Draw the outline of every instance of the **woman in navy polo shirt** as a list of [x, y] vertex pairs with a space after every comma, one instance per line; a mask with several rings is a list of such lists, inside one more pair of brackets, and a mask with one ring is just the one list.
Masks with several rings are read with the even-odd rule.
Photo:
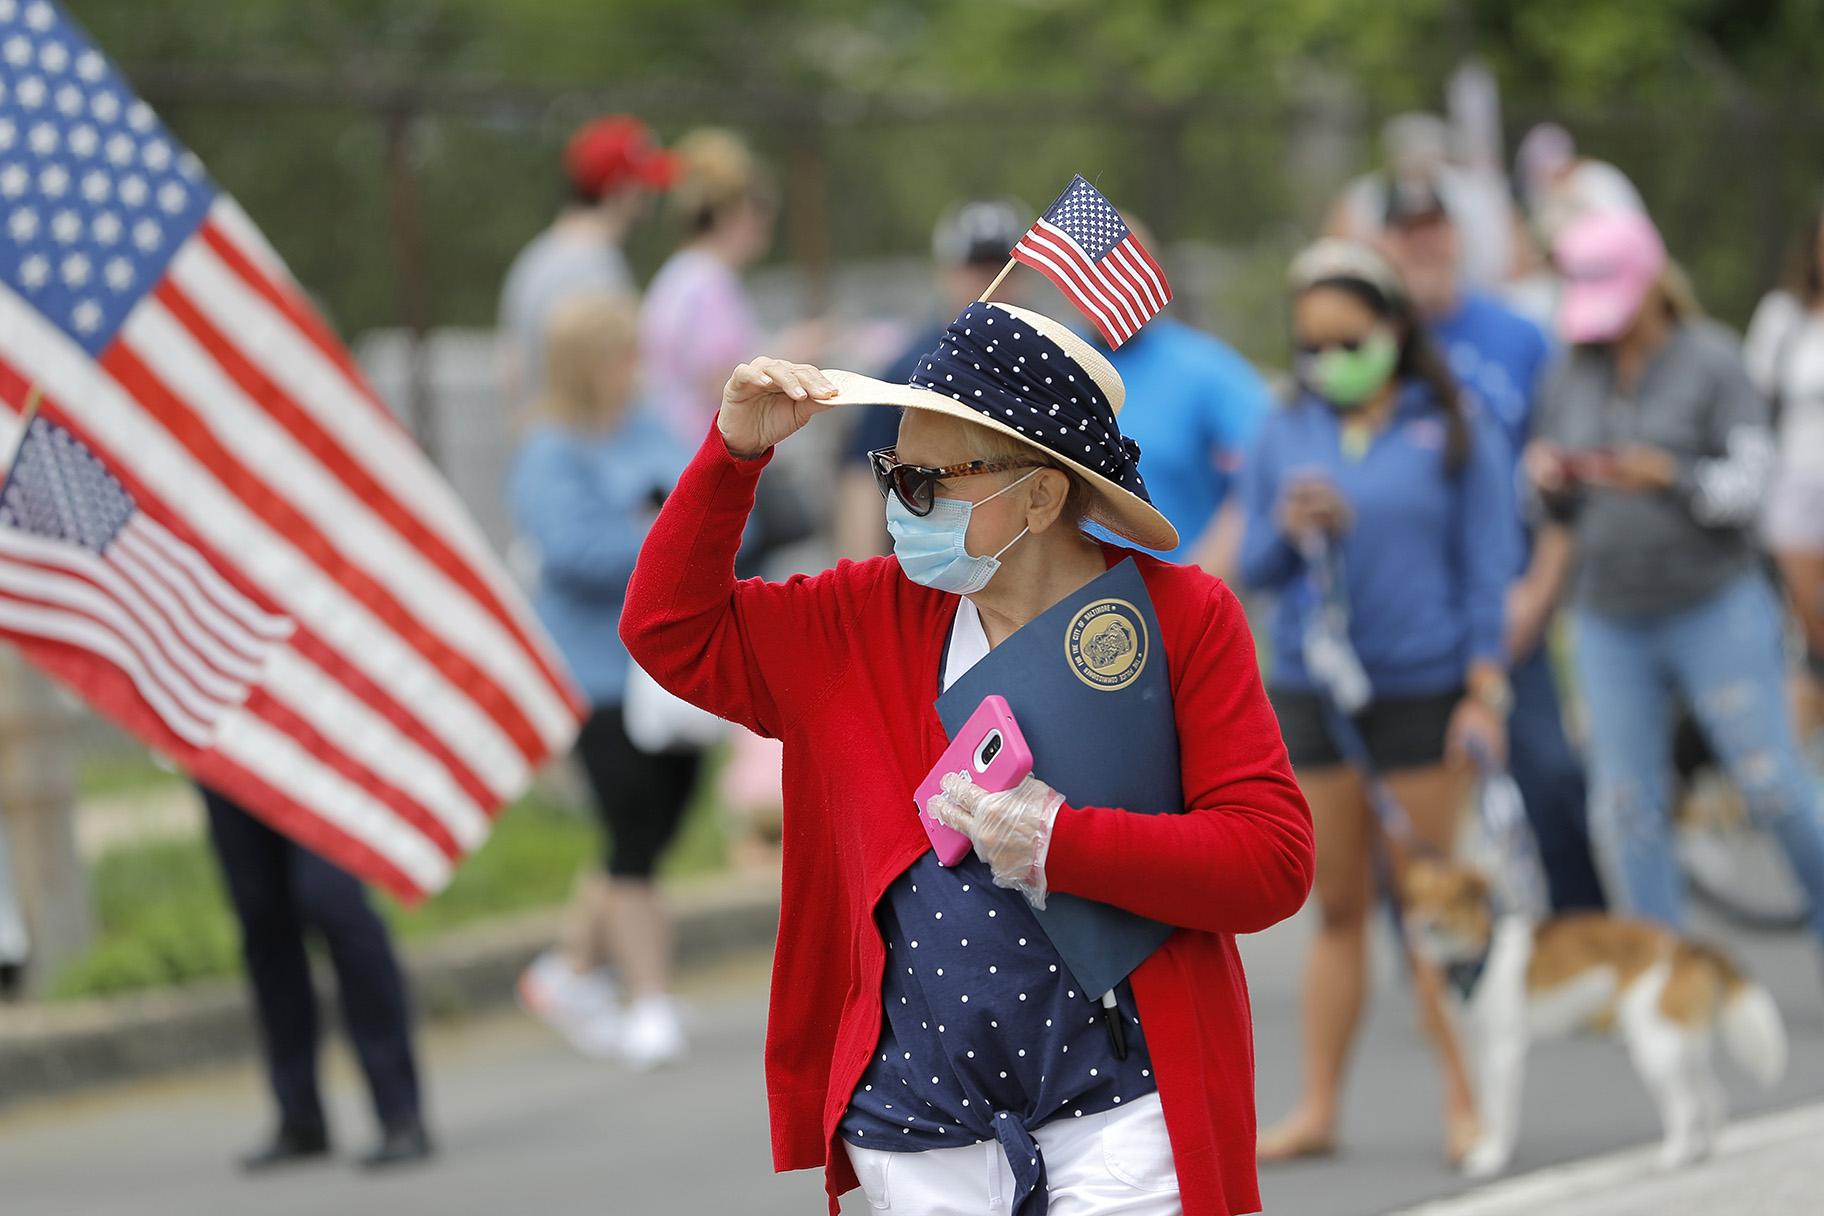
[[[1276, 592], [1269, 689], [1300, 785], [1312, 809], [1318, 839], [1316, 891], [1323, 917], [1308, 964], [1304, 997], [1303, 1096], [1294, 1112], [1259, 1138], [1263, 1161], [1327, 1152], [1334, 1146], [1341, 1083], [1367, 990], [1367, 921], [1375, 893], [1373, 854], [1377, 823], [1362, 776], [1367, 769], [1384, 780], [1398, 809], [1389, 825], [1396, 868], [1411, 848], [1450, 852], [1473, 745], [1499, 759], [1509, 696], [1503, 654], [1503, 604], [1514, 557], [1513, 493], [1491, 427], [1478, 427], [1388, 264], [1365, 245], [1327, 239], [1300, 254], [1290, 272], [1299, 395], [1269, 418], [1244, 475], [1243, 503], [1248, 516], [1240, 569], [1248, 583]], [[1474, 1104], [1463, 1058], [1445, 1016], [1439, 975], [1415, 964], [1415, 988], [1444, 1069], [1446, 1155], [1458, 1160], [1475, 1138]]]

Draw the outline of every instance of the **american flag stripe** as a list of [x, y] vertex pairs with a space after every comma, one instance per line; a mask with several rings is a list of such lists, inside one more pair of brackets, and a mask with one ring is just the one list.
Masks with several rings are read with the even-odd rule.
[[1041, 221], [1034, 224], [1033, 240], [1047, 246], [1057, 260], [1070, 269], [1070, 277], [1077, 284], [1079, 293], [1087, 293], [1097, 300], [1115, 331], [1123, 340], [1137, 330], [1134, 314], [1129, 306], [1096, 271], [1094, 265], [1070, 239]]
[[1135, 258], [1140, 262], [1146, 279], [1152, 287], [1162, 307], [1171, 302], [1172, 294], [1164, 270], [1143, 246], [1130, 237], [1124, 242], [1122, 246], [1129, 256]]
[[[415, 443], [347, 364], [345, 351], [324, 330], [299, 324], [299, 301], [289, 301], [224, 234], [213, 231], [213, 217], [202, 229], [206, 239], [186, 246], [171, 263], [170, 283], [218, 333], [235, 332], [239, 347], [263, 351], [262, 382], [272, 391], [260, 397], [310, 451], [321, 453], [328, 464], [417, 546], [446, 575], [501, 624], [537, 666], [544, 683], [561, 694], [568, 688], [561, 662], [492, 554], [485, 538], [449, 487], [418, 457]], [[378, 412], [386, 424], [375, 428], [369, 421]]]
[[[149, 670], [138, 651], [122, 639], [117, 632], [82, 613], [66, 611], [60, 606], [47, 606], [30, 598], [16, 599], [0, 596], [0, 629], [57, 641], [104, 656], [124, 673], [180, 739], [199, 747], [209, 736], [209, 726], [179, 706]], [[0, 572], [0, 587], [10, 589], [24, 580], [19, 570]]]
[[1110, 258], [1125, 272], [1126, 280], [1137, 287], [1141, 294], [1145, 305], [1155, 313], [1164, 307], [1166, 300], [1158, 290], [1158, 285], [1144, 257], [1130, 241], [1124, 241], [1111, 251]]
[[1115, 340], [1123, 341], [1133, 332], [1131, 322], [1117, 303], [1109, 297], [1090, 275], [1087, 260], [1064, 239], [1046, 230], [1040, 221], [1015, 247], [1016, 258], [1023, 249], [1030, 252], [1044, 251], [1046, 264], [1054, 268], [1054, 280], [1084, 309], [1091, 312], [1106, 335], [1119, 335]]
[[[1100, 259], [1089, 258], [1077, 248], [1078, 256], [1083, 256], [1097, 282], [1108, 295], [1118, 301], [1133, 327], [1128, 336], [1138, 331], [1157, 310], [1148, 304], [1144, 284], [1129, 281], [1125, 266], [1115, 260], [1124, 248], [1132, 244], [1131, 237], [1113, 247]], [[1074, 242], [1070, 237], [1058, 230], [1058, 239]]]
[[1065, 255], [1052, 249], [1049, 243], [1041, 243], [1035, 233], [1030, 232], [1013, 247], [1012, 256], [1043, 272], [1070, 295], [1105, 334], [1120, 328], [1111, 306], [1094, 293]]
[[138, 586], [165, 610], [163, 615], [186, 630], [185, 638], [219, 670], [248, 682], [255, 681], [273, 643], [289, 637], [294, 627], [289, 620], [267, 616], [250, 605], [255, 617], [229, 620], [219, 603], [239, 598], [213, 571], [192, 569], [197, 557], [155, 521], [143, 515], [117, 536], [108, 554], [110, 562], [137, 579]]
[[1041, 218], [1036, 221], [1030, 236], [1033, 241], [1047, 247], [1057, 259], [1070, 269], [1072, 278], [1081, 291], [1092, 293], [1108, 317], [1114, 321], [1117, 329], [1128, 330], [1133, 327], [1135, 318], [1122, 299], [1096, 271], [1093, 263], [1072, 238]]
[[200, 601], [198, 610], [207, 616], [211, 612], [220, 614], [221, 623], [214, 626], [221, 637], [239, 647], [243, 653], [252, 656], [261, 653], [260, 641], [282, 640], [290, 636], [295, 627], [290, 620], [266, 613], [208, 565], [204, 564], [194, 549], [177, 541], [163, 526], [149, 519], [127, 539], [138, 550], [143, 550], [150, 561], [162, 558], [168, 572]]
[[[362, 841], [405, 882], [394, 886], [422, 891], [437, 890], [446, 883], [453, 869], [451, 858], [372, 793], [365, 781], [339, 772], [334, 754], [316, 754], [304, 748], [295, 734], [244, 709], [227, 715], [218, 726], [213, 750], [290, 803], [350, 839]], [[296, 825], [288, 830], [301, 835]]]
[[[249, 685], [257, 680], [261, 670], [258, 659], [236, 651], [209, 629], [197, 614], [193, 603], [180, 598], [173, 585], [173, 572], [147, 564], [125, 538], [117, 538], [109, 553], [109, 560], [152, 604], [157, 613], [177, 631], [183, 643], [213, 671], [230, 681]], [[207, 602], [198, 597], [196, 603]]]
[[187, 641], [225, 674], [252, 682], [259, 673], [260, 639], [227, 615], [180, 560], [174, 560], [168, 552], [144, 540], [137, 534], [118, 536], [111, 555], [116, 564], [128, 572], [174, 621], [184, 623]]
[[[301, 627], [291, 640], [289, 650], [343, 688], [352, 704], [368, 708], [420, 752], [444, 769], [461, 792], [475, 805], [491, 807], [502, 797], [498, 788], [486, 781], [472, 759], [453, 751], [443, 738], [432, 731], [422, 716], [409, 710], [398, 690], [376, 684], [367, 672], [351, 663], [343, 654], [307, 628]], [[268, 674], [269, 684], [277, 677]]]
[[153, 666], [172, 673], [176, 679], [163, 681], [168, 689], [202, 715], [239, 702], [246, 694], [251, 678], [237, 679], [217, 669], [189, 640], [190, 623], [166, 616], [142, 590], [130, 571], [76, 546], [59, 543], [8, 528], [0, 528], [0, 554], [7, 558], [9, 568], [46, 581], [69, 578], [72, 594], [91, 604], [88, 615], [112, 624], [114, 610], [124, 609], [133, 636], [125, 640], [149, 641]]
[[11, 559], [4, 564], [5, 588], [15, 594], [79, 611], [109, 629], [139, 653], [152, 678], [197, 720], [204, 722], [245, 697], [246, 685], [224, 680], [178, 641], [168, 622], [154, 612], [132, 584], [101, 559], [73, 560], [56, 551], [73, 549], [20, 534], [17, 530], [0, 528], [0, 553]]
[[[130, 392], [9, 291], [0, 286], [0, 360], [13, 372], [5, 399], [18, 402], [27, 383], [38, 382], [85, 443], [110, 459], [110, 466], [154, 517], [180, 520], [204, 550], [248, 554], [240, 568], [267, 600], [281, 607], [375, 688], [386, 690], [452, 754], [461, 758], [496, 799], [522, 788], [530, 770], [523, 751], [431, 659], [398, 637], [355, 591], [353, 578], [333, 579], [292, 541], [311, 539], [285, 530], [285, 518], [275, 527], [253, 509], [261, 495], [257, 478], [240, 498], [148, 414]], [[130, 466], [120, 458], [129, 450], [137, 457]], [[140, 391], [152, 391], [148, 377]]]
[[443, 828], [458, 852], [477, 847], [486, 837], [490, 821], [475, 791], [464, 789], [451, 773], [448, 761], [434, 757], [385, 716], [295, 649], [284, 647], [274, 653], [261, 689], [311, 724], [318, 734], [429, 811]]
[[1124, 284], [1118, 284], [1103, 271], [1101, 262], [1089, 256], [1074, 239], [1062, 230], [1041, 218], [1035, 225], [1061, 249], [1070, 263], [1078, 269], [1084, 278], [1093, 283], [1102, 299], [1112, 305], [1123, 321], [1128, 336], [1137, 331], [1145, 319], [1143, 308], [1137, 304], [1135, 294]]
[[495, 715], [521, 739], [529, 757], [540, 753], [569, 728], [571, 709], [495, 619], [487, 615], [348, 485], [303, 447], [278, 419], [231, 378], [231, 369], [183, 327], [161, 299], [147, 299], [127, 320], [116, 348], [131, 351], [166, 391], [153, 397], [178, 404], [182, 412], [161, 419], [181, 435], [201, 424], [211, 435], [219, 468], [258, 472], [300, 522], [338, 552], [342, 561], [360, 570], [391, 610], [437, 643], [449, 660], [466, 668], [464, 682], [479, 678]]
[[[245, 260], [249, 268], [248, 278], [269, 281], [302, 304], [289, 268], [232, 195], [222, 194], [211, 205], [207, 222], [198, 231], [221, 254]], [[353, 378], [360, 380], [352, 359], [347, 358], [346, 348], [332, 338], [329, 343], [332, 359], [345, 363]], [[322, 328], [321, 318], [306, 306], [302, 311], [310, 327]], [[381, 412], [390, 420], [394, 416], [381, 405]]]
[[335, 738], [317, 729], [316, 720], [299, 711], [304, 707], [279, 699], [263, 686], [255, 689], [236, 715], [252, 717], [296, 740], [324, 767], [363, 792], [438, 854], [453, 862], [465, 853], [448, 824], [427, 806], [347, 750], [336, 746]]

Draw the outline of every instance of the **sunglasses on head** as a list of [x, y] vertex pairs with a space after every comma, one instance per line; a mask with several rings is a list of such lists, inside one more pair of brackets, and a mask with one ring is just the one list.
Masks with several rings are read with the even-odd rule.
[[924, 517], [934, 508], [937, 484], [944, 480], [1018, 469], [1050, 467], [1040, 462], [1021, 460], [977, 460], [939, 468], [904, 464], [899, 461], [894, 448], [883, 448], [868, 452], [868, 459], [883, 498], [891, 492], [897, 495], [904, 506], [915, 516]]

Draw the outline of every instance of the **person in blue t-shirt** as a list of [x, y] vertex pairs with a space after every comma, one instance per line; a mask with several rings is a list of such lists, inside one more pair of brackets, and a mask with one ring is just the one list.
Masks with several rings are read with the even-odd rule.
[[[1008, 199], [962, 201], [945, 212], [934, 228], [931, 253], [936, 267], [940, 317], [930, 320], [882, 372], [880, 378], [892, 384], [906, 383], [919, 361], [939, 344], [947, 320], [975, 300], [993, 283], [1030, 221], [1025, 205]], [[867, 453], [896, 445], [900, 411], [896, 409], [859, 410], [845, 447], [846, 463], [839, 486], [835, 528], [836, 556], [860, 560], [892, 550], [879, 507], [879, 491]], [[1007, 301], [1012, 294], [1004, 283], [996, 298]]]
[[[1376, 835], [1388, 838], [1395, 882], [1413, 849], [1451, 855], [1473, 753], [1503, 756], [1508, 689], [1503, 632], [1504, 599], [1515, 561], [1511, 469], [1500, 438], [1453, 382], [1390, 266], [1368, 246], [1329, 238], [1300, 254], [1290, 272], [1298, 395], [1268, 416], [1242, 474], [1240, 498], [1247, 517], [1238, 569], [1249, 584], [1274, 593], [1269, 691], [1294, 770], [1312, 812], [1317, 838], [1316, 898], [1322, 912], [1305, 975], [1301, 1098], [1288, 1118], [1261, 1133], [1256, 1151], [1264, 1163], [1333, 1149], [1345, 1069], [1365, 999]], [[1439, 970], [1408, 952], [1414, 990], [1443, 1067], [1446, 1155], [1460, 1161], [1478, 1134], [1469, 1074], [1444, 998]], [[1398, 810], [1377, 808], [1364, 778], [1371, 768]]]
[[[1510, 764], [1535, 832], [1554, 911], [1601, 908], [1606, 904], [1588, 836], [1584, 771], [1564, 732], [1557, 686], [1544, 640], [1570, 568], [1571, 555], [1562, 530], [1554, 529], [1523, 539], [1507, 605], [1507, 638], [1514, 703], [1509, 722]], [[1421, 179], [1389, 192], [1382, 244], [1458, 382], [1483, 413], [1497, 423], [1516, 479], [1544, 372], [1555, 359], [1551, 343], [1536, 324], [1461, 282], [1459, 234], [1441, 194]]]
[[[1129, 404], [1121, 419], [1124, 434], [1140, 443], [1146, 464], [1148, 488], [1158, 509], [1173, 523], [1182, 541], [1178, 548], [1162, 554], [1170, 560], [1196, 564], [1225, 581], [1232, 581], [1242, 528], [1241, 511], [1229, 499], [1234, 480], [1272, 401], [1268, 387], [1250, 363], [1219, 339], [1166, 316], [1160, 316], [1108, 356], [1125, 385]], [[1148, 248], [1160, 247], [1130, 216], [1126, 220]]]

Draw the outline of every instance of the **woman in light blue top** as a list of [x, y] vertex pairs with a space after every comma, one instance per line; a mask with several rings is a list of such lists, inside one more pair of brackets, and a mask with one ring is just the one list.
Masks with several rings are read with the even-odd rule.
[[[589, 1055], [618, 1054], [642, 1066], [677, 1056], [684, 1044], [667, 988], [669, 930], [651, 878], [658, 858], [675, 835], [698, 779], [699, 752], [648, 753], [629, 740], [622, 710], [632, 663], [617, 634], [623, 600], [644, 535], [689, 458], [668, 427], [637, 402], [637, 317], [630, 300], [585, 295], [558, 307], [549, 324], [544, 400], [509, 474], [508, 499], [517, 529], [535, 548], [539, 564], [534, 604], [591, 706], [576, 745], [608, 837], [605, 873], [591, 873], [579, 885], [560, 948], [538, 959], [520, 980], [521, 1000]], [[615, 991], [598, 967], [610, 961], [629, 990], [630, 1006], [621, 1018]]]

